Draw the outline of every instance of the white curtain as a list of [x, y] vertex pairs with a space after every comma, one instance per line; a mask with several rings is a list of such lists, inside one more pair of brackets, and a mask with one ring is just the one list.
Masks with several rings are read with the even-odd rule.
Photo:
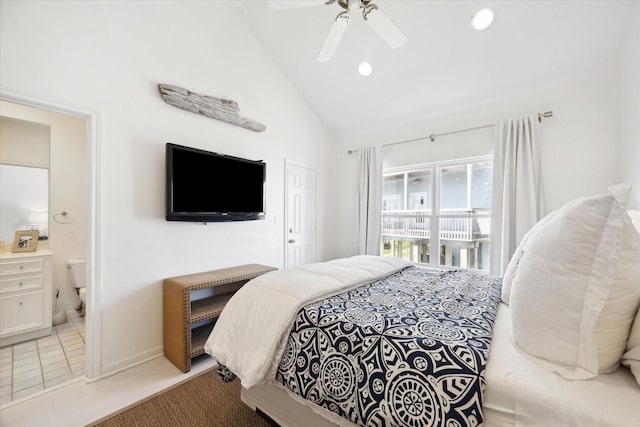
[[368, 147], [359, 149], [358, 184], [357, 204], [356, 235], [356, 244], [357, 254], [362, 255], [380, 255], [381, 221], [381, 211], [382, 189], [383, 180], [382, 173], [382, 151], [380, 147]]
[[540, 130], [537, 116], [528, 116], [497, 124], [494, 157], [492, 201], [493, 205], [491, 229], [492, 233], [490, 258], [491, 262], [490, 274], [502, 276], [512, 255], [523, 236], [544, 214], [544, 196], [540, 162]]

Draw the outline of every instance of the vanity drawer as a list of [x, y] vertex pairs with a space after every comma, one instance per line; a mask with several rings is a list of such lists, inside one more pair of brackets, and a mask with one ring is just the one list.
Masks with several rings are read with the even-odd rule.
[[0, 336], [7, 334], [16, 333], [24, 330], [42, 326], [44, 318], [43, 309], [43, 291], [36, 291], [34, 292], [28, 292], [17, 295], [7, 296], [0, 297]]
[[26, 273], [38, 272], [43, 271], [43, 258], [38, 258], [36, 259], [27, 259], [15, 261], [7, 262], [0, 263], [0, 276], [4, 276], [8, 275]]
[[9, 292], [41, 288], [43, 285], [43, 275], [22, 275], [12, 278], [7, 278], [0, 280], [0, 292]]

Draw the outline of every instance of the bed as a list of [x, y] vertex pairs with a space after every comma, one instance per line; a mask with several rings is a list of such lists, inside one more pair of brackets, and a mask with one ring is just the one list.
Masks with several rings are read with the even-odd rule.
[[[502, 280], [479, 272], [425, 269], [388, 257], [359, 256], [271, 272], [246, 284], [227, 304], [204, 349], [218, 361], [220, 374], [227, 381], [238, 375], [242, 383], [242, 401], [282, 426], [383, 426], [388, 425], [461, 427], [466, 426], [637, 426], [640, 419], [640, 326], [637, 313], [640, 303], [639, 236], [621, 209], [614, 192], [601, 199], [574, 204], [542, 221], [524, 238]], [[559, 242], [567, 240], [567, 232], [580, 244], [580, 251], [549, 248], [549, 229]], [[579, 231], [592, 208], [601, 224], [589, 224], [590, 235]], [[564, 310], [540, 313], [538, 302], [550, 306], [561, 298]], [[577, 230], [568, 219], [578, 211], [580, 219]], [[540, 266], [540, 252], [555, 259]], [[552, 269], [576, 265], [561, 276]], [[581, 262], [594, 264], [586, 274]]]
[[[613, 373], [600, 376], [595, 380], [575, 382], [567, 381], [542, 369], [514, 347], [509, 338], [509, 306], [501, 303], [494, 327], [494, 335], [485, 375], [487, 387], [484, 393], [484, 425], [488, 427], [527, 426], [538, 427], [569, 426], [609, 426], [614, 427], [637, 426], [640, 419], [640, 388], [627, 368], [621, 367]], [[252, 409], [264, 412], [281, 426], [295, 426], [318, 427], [330, 425], [325, 418], [285, 390], [279, 383], [270, 382], [241, 391], [242, 400]]]

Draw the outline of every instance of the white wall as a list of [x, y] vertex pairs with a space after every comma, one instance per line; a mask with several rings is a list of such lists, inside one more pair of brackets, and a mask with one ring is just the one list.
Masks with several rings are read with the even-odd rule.
[[419, 164], [445, 161], [457, 159], [490, 155], [493, 153], [494, 132], [492, 126], [471, 131], [436, 137], [433, 142], [429, 140], [423, 140], [384, 147], [383, 167], [388, 168]]
[[628, 205], [628, 209], [640, 210], [640, 52], [640, 4], [635, 4], [633, 11], [630, 15], [629, 22], [634, 24], [628, 26], [628, 30], [622, 50], [620, 64], [619, 96], [620, 100], [619, 112], [620, 134], [620, 149], [618, 161], [619, 168], [617, 168], [619, 181], [631, 182], [633, 188]]
[[[282, 267], [284, 249], [283, 210], [284, 196], [284, 158], [314, 167], [318, 171], [318, 252], [321, 260], [334, 257], [333, 237], [332, 192], [336, 182], [331, 168], [335, 160], [336, 142], [238, 18], [217, 2], [58, 2], [0, 2], [0, 60], [1, 90], [97, 113], [100, 175], [99, 248], [102, 335], [101, 374], [108, 373], [162, 352], [162, 278], [246, 263], [260, 263]], [[267, 220], [204, 225], [164, 221], [164, 143], [171, 142], [253, 159], [263, 159], [267, 164]], [[176, 84], [200, 93], [238, 101], [242, 115], [266, 124], [267, 132], [257, 133], [169, 106], [158, 95], [157, 83]]]
[[[339, 141], [342, 147], [338, 157], [339, 176], [343, 184], [338, 199], [338, 215], [345, 218], [339, 229], [342, 236], [350, 236], [355, 228], [353, 215], [355, 195], [357, 159], [356, 155], [347, 155], [345, 150], [370, 145], [383, 144], [487, 124], [519, 116], [553, 110], [555, 116], [542, 122], [542, 148], [541, 152], [547, 211], [555, 209], [573, 198], [606, 192], [607, 186], [616, 183], [617, 137], [616, 118], [617, 100], [616, 96], [617, 70], [612, 67], [603, 69], [591, 75], [576, 76], [576, 80], [535, 87], [528, 91], [500, 97], [487, 102], [437, 116], [417, 118], [400, 123], [347, 136]], [[480, 155], [482, 150], [486, 150], [487, 130], [482, 128], [477, 134], [480, 145], [471, 149], [470, 135], [440, 138], [433, 146], [434, 161], [447, 156], [450, 149], [451, 157]], [[348, 256], [356, 251], [352, 239], [341, 239], [342, 244], [338, 251], [338, 256]], [[419, 162], [425, 162], [427, 149], [422, 148]], [[423, 146], [430, 143], [411, 143], [412, 147]]]

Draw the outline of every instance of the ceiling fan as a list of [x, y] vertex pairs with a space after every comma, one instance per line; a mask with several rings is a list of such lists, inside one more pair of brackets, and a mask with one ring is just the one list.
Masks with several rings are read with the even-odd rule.
[[[361, 9], [363, 18], [371, 27], [389, 46], [395, 49], [401, 46], [406, 42], [407, 38], [400, 28], [391, 21], [373, 2], [373, 0], [325, 0], [324, 5], [330, 5], [337, 3], [343, 10], [336, 17], [330, 31], [323, 44], [317, 59], [320, 62], [326, 62], [331, 59], [346, 29], [350, 18], [350, 13], [356, 11], [356, 9]], [[269, 7], [273, 10], [279, 10], [318, 5], [316, 1], [276, 1], [274, 0], [269, 2]]]

